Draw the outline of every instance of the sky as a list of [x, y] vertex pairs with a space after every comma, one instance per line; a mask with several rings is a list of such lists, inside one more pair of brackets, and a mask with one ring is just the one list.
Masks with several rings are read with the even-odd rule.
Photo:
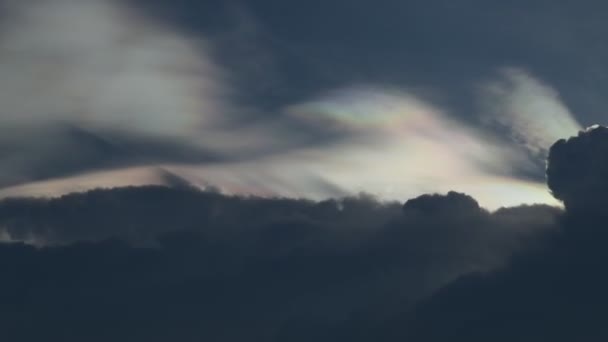
[[488, 209], [531, 202], [559, 205], [545, 189], [544, 176], [547, 150], [557, 139], [574, 135], [582, 128], [603, 121], [605, 79], [602, 56], [606, 50], [600, 34], [603, 21], [598, 11], [574, 3], [461, 1], [457, 4], [444, 1], [417, 2], [384, 0], [372, 5], [365, 1], [333, 1], [328, 4], [286, 4], [279, 2], [90, 0], [4, 1], [0, 42], [2, 119], [0, 196], [55, 196], [74, 191], [121, 185], [162, 184], [164, 171], [172, 172], [201, 188], [213, 186], [227, 193], [314, 199], [323, 199], [365, 192], [387, 200], [403, 200], [420, 194], [456, 190], [472, 194]]
[[0, 0], [0, 319], [0, 339], [10, 341], [149, 341], [423, 341], [607, 341], [608, 305], [606, 263], [608, 180], [607, 76], [606, 3], [598, 1], [398, 0], [263, 1], [215, 0]]

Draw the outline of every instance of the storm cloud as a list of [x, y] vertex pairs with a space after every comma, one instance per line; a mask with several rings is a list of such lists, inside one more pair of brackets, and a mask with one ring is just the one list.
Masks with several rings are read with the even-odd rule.
[[[464, 273], [488, 271], [506, 263], [512, 256], [535, 244], [538, 237], [549, 233], [561, 210], [543, 206], [508, 208], [492, 213], [480, 208], [475, 200], [463, 194], [427, 195], [404, 203], [383, 203], [365, 195], [321, 202], [301, 200], [230, 197], [215, 192], [203, 192], [193, 188], [141, 187], [99, 190], [52, 199], [7, 199], [0, 203], [0, 234], [5, 241], [0, 248], [8, 282], [2, 282], [2, 331], [11, 340], [29, 340], [42, 336], [67, 340], [92, 339], [139, 340], [194, 339], [229, 340], [247, 338], [252, 340], [317, 339], [331, 340], [333, 336], [350, 336], [356, 332], [349, 327], [358, 320], [365, 322], [358, 328], [366, 331], [380, 325], [383, 315], [393, 316]], [[38, 328], [24, 331], [23, 325], [26, 320]]]
[[484, 274], [476, 274], [463, 277], [440, 291], [419, 307], [415, 314], [401, 316], [405, 319], [413, 318], [412, 328], [408, 337], [418, 341], [441, 341], [454, 336], [472, 341], [482, 341], [490, 339], [498, 341], [536, 341], [541, 340], [568, 341], [582, 337], [593, 341], [605, 339], [607, 335], [605, 325], [607, 296], [605, 290], [608, 278], [604, 270], [607, 257], [605, 247], [607, 237], [605, 219], [606, 178], [604, 160], [608, 138], [605, 127], [594, 127], [582, 132], [578, 136], [558, 141], [551, 149], [548, 164], [548, 181], [553, 193], [565, 203], [566, 211], [559, 220], [556, 228], [560, 233], [546, 238], [543, 249], [529, 251], [519, 256], [504, 269]]

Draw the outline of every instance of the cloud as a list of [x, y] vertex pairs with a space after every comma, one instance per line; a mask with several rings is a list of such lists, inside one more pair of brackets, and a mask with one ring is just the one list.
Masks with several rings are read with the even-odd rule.
[[[441, 341], [450, 336], [474, 341], [543, 339], [571, 340], [586, 331], [589, 336], [602, 336], [606, 280], [601, 271], [606, 255], [604, 217], [600, 204], [605, 192], [601, 160], [607, 129], [598, 126], [555, 144], [550, 151], [548, 166], [549, 185], [557, 197], [565, 202], [565, 211], [544, 205], [503, 208], [492, 212], [485, 209], [471, 196], [456, 192], [423, 195], [401, 203], [380, 201], [368, 195], [321, 201], [231, 196], [197, 190], [167, 171], [159, 171], [159, 177], [177, 187], [136, 187], [89, 191], [51, 199], [19, 198], [0, 200], [1, 264], [9, 280], [0, 284], [0, 309], [5, 336], [33, 340], [39, 330], [18, 329], [26, 321], [44, 328], [45, 337], [83, 339], [93, 331], [109, 336], [131, 336], [152, 341], [183, 337], [202, 339], [310, 340], [391, 340], [406, 338], [422, 341]], [[501, 330], [506, 320], [510, 322], [508, 333]], [[71, 307], [58, 314], [54, 307]]]
[[[441, 290], [419, 306], [415, 313], [411, 313], [410, 329], [403, 336], [418, 341], [442, 341], [449, 337], [473, 341], [549, 340], [554, 341], [566, 341], [584, 337], [590, 340], [601, 340], [607, 336], [603, 320], [608, 299], [606, 288], [608, 281], [603, 270], [607, 255], [605, 245], [608, 235], [605, 228], [605, 198], [608, 193], [605, 165], [603, 156], [608, 150], [607, 128], [599, 126], [580, 132], [578, 136], [559, 141], [551, 148], [548, 163], [548, 183], [556, 197], [564, 201], [566, 211], [556, 223], [556, 234], [550, 234], [540, 239], [541, 248], [532, 250], [517, 257], [505, 268], [484, 274], [474, 274], [463, 277]], [[508, 329], [504, 329], [505, 322], [509, 322]]]
[[[520, 176], [524, 171], [533, 172], [535, 164], [528, 156], [512, 146], [503, 144], [501, 140], [453, 118], [447, 110], [431, 104], [408, 92], [378, 87], [353, 87], [334, 92], [322, 98], [290, 107], [286, 110], [290, 115], [318, 128], [347, 136], [344, 141], [317, 150], [311, 149], [289, 162], [299, 165], [299, 161], [307, 161], [305, 165], [298, 166], [294, 171], [308, 169], [344, 189], [355, 189], [379, 195], [383, 198], [398, 199], [407, 198], [429, 192], [446, 192], [453, 189], [471, 194], [480, 199], [484, 206], [492, 208], [523, 203], [554, 203], [542, 184]], [[494, 195], [509, 187], [515, 189], [513, 197]]]
[[[51, 198], [74, 192], [84, 192], [91, 189], [153, 185], [161, 185], [173, 187], [195, 186], [194, 184], [174, 173], [169, 169], [165, 169], [161, 167], [134, 167], [108, 171], [90, 172], [82, 175], [35, 182], [30, 182], [24, 185], [9, 187], [0, 190], [0, 198], [23, 197], [40, 197]], [[212, 188], [210, 184], [202, 183], [195, 185], [201, 189]]]
[[604, 152], [608, 150], [608, 128], [599, 126], [590, 128], [579, 133], [578, 136], [556, 142], [551, 148], [548, 161], [547, 176], [548, 185], [555, 197], [563, 201], [568, 211], [602, 212], [608, 190], [608, 183], [605, 176], [608, 169], [608, 164]]
[[[480, 200], [483, 206], [491, 209], [524, 203], [540, 203], [557, 204], [539, 181], [527, 179], [522, 175], [536, 172], [534, 160], [514, 146], [506, 145], [499, 139], [451, 117], [448, 111], [405, 91], [376, 86], [346, 88], [282, 109], [283, 118], [244, 129], [236, 127], [228, 131], [250, 140], [268, 140], [263, 154], [252, 153], [241, 159], [238, 152], [221, 153], [222, 149], [211, 149], [204, 154], [202, 146], [188, 149], [183, 145], [173, 146], [170, 141], [163, 143], [144, 142], [139, 136], [133, 141], [123, 137], [107, 139], [79, 130], [69, 136], [76, 136], [65, 144], [79, 146], [89, 167], [100, 169], [147, 162], [169, 169], [195, 186], [216, 186], [226, 193], [265, 196], [303, 197], [316, 200], [365, 192], [390, 200], [399, 200], [429, 192], [444, 192], [455, 190], [470, 193]], [[35, 178], [55, 177], [59, 179], [3, 189], [0, 194], [58, 195], [71, 191], [84, 190], [101, 186], [125, 185], [120, 176], [112, 185], [112, 175], [119, 175], [117, 171], [70, 177], [67, 171], [82, 159], [64, 165], [79, 155], [62, 154], [68, 161], [54, 155], [48, 158], [28, 162], [42, 173]], [[308, 143], [302, 132], [310, 137], [320, 137], [319, 141]], [[283, 141], [279, 146], [274, 140]]]
[[[124, 130], [145, 135], [168, 137], [181, 137], [196, 133], [207, 124], [211, 124], [223, 110], [221, 95], [228, 90], [221, 70], [205, 53], [205, 42], [200, 39], [194, 42], [144, 18], [111, 0], [54, 0], [11, 3], [11, 18], [6, 24], [1, 38], [3, 69], [3, 122], [8, 123], [29, 123], [33, 121], [50, 121], [63, 120], [86, 127]], [[23, 101], [26, 93], [30, 101]]]
[[[228, 193], [299, 197], [318, 199], [368, 192], [388, 200], [399, 200], [429, 192], [461, 191], [472, 194], [487, 208], [529, 203], [557, 204], [543, 186], [542, 157], [533, 156], [501, 138], [504, 132], [485, 132], [461, 117], [458, 106], [440, 104], [413, 87], [367, 83], [358, 86], [345, 81], [329, 89], [321, 87], [313, 95], [305, 92], [278, 105], [252, 99], [269, 79], [281, 78], [281, 57], [272, 55], [273, 36], [247, 7], [237, 7], [235, 19], [214, 32], [187, 32], [155, 16], [161, 13], [139, 10], [135, 4], [108, 0], [55, 0], [5, 3], [8, 13], [0, 39], [0, 69], [3, 73], [0, 118], [0, 168], [0, 195], [57, 195], [99, 187], [126, 185], [123, 179], [133, 179], [133, 185], [163, 183], [153, 176], [119, 178], [121, 174], [134, 175], [132, 169], [150, 168], [142, 173], [153, 174], [158, 167], [169, 169], [194, 185], [214, 185]], [[499, 122], [515, 135], [525, 138], [524, 145], [535, 151], [577, 125], [554, 91], [523, 71], [507, 70], [505, 76], [476, 95], [498, 110], [495, 117], [503, 120], [503, 111], [516, 114]], [[563, 119], [555, 126], [525, 119], [540, 110]], [[237, 68], [242, 53], [233, 52], [241, 47], [257, 56]]]
[[563, 137], [573, 135], [582, 128], [561, 99], [558, 92], [523, 70], [515, 68], [510, 68], [502, 70], [500, 79], [485, 83], [480, 89], [479, 100], [485, 123], [500, 130], [505, 130], [512, 140], [521, 145], [534, 155], [539, 155], [544, 159], [549, 148], [554, 142]]
[[[264, 340], [307, 339], [334, 340], [331, 336], [363, 332], [381, 322], [380, 318], [398, 312], [464, 273], [492, 270], [523, 250], [551, 228], [560, 210], [543, 206], [512, 208], [493, 213], [483, 210], [471, 197], [455, 193], [414, 198], [405, 204], [380, 202], [368, 195], [318, 202], [299, 200], [232, 197], [188, 188], [141, 187], [99, 190], [51, 199], [8, 199], [0, 202], [0, 227], [6, 242], [0, 245], [1, 265], [9, 280], [0, 284], [0, 298], [0, 325], [6, 338], [34, 339], [42, 330], [47, 338], [83, 339], [93, 333], [120, 339], [124, 336], [152, 341], [178, 338], [186, 334], [188, 338], [220, 340], [224, 338]], [[27, 315], [28, 322], [44, 329], [24, 331], [18, 328]], [[358, 328], [352, 325], [357, 316], [363, 322]], [[520, 215], [530, 210], [535, 215]], [[54, 310], [60, 304], [65, 310]]]
[[[0, 331], [7, 341], [72, 340], [164, 341], [168, 340], [351, 341], [413, 340], [426, 341], [605, 340], [606, 277], [605, 172], [606, 129], [600, 127], [559, 142], [549, 150], [547, 177], [552, 196], [540, 181], [546, 149], [557, 139], [573, 134], [580, 128], [569, 107], [589, 107], [581, 93], [564, 92], [570, 85], [577, 90], [604, 84], [577, 55], [603, 56], [603, 48], [586, 49], [603, 18], [561, 3], [545, 14], [522, 13], [518, 4], [442, 4], [378, 3], [374, 9], [356, 0], [349, 11], [333, 2], [322, 13], [305, 3], [283, 10], [262, 3], [250, 6], [278, 33], [267, 40], [284, 53], [271, 62], [284, 78], [258, 84], [261, 91], [235, 95], [233, 68], [242, 58], [218, 54], [216, 41], [179, 28], [202, 26], [191, 1], [166, 2], [149, 18], [128, 2], [104, 0], [3, 1], [0, 40], [0, 102], [0, 196], [55, 195], [98, 187], [153, 184], [169, 185], [96, 190], [53, 198], [11, 198], [0, 201], [0, 269]], [[255, 50], [257, 57], [242, 68], [251, 90], [267, 68], [255, 69], [265, 53], [244, 43], [243, 51]], [[190, 13], [179, 26], [157, 20], [176, 2]], [[522, 65], [525, 69], [507, 69], [478, 88], [479, 81], [505, 64]], [[543, 205], [484, 209], [529, 202], [556, 203], [563, 200], [565, 210]], [[473, 123], [480, 108], [492, 130], [481, 129]], [[276, 94], [249, 107], [239, 105], [258, 94]], [[239, 32], [223, 42], [229, 46], [239, 44]], [[601, 86], [584, 94], [596, 99]], [[363, 190], [380, 196], [353, 195]], [[219, 189], [198, 190], [213, 183]], [[382, 201], [408, 198], [405, 203]], [[314, 15], [318, 25], [308, 25]], [[522, 25], [510, 25], [518, 17]]]
[[[107, 0], [62, 0], [36, 1], [6, 1], [0, 37], [1, 108], [0, 115], [0, 166], [0, 188], [32, 181], [66, 177], [86, 172], [165, 163], [202, 163], [227, 159], [240, 159], [245, 155], [263, 150], [273, 140], [256, 129], [236, 127], [233, 121], [244, 114], [229, 100], [234, 94], [229, 72], [213, 60], [214, 44], [200, 37], [190, 37], [148, 17], [119, 1]], [[233, 139], [237, 131], [240, 139]]]

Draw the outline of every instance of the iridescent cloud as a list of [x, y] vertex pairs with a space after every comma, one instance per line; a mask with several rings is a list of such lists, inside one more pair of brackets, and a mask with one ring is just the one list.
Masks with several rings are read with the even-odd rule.
[[[198, 185], [212, 184], [232, 193], [319, 198], [366, 192], [388, 200], [401, 200], [424, 193], [457, 190], [471, 194], [487, 207], [537, 202], [555, 203], [542, 183], [523, 179], [518, 174], [535, 171], [538, 161], [519, 147], [500, 138], [501, 132], [480, 129], [453, 118], [452, 113], [403, 90], [377, 86], [348, 86], [275, 110], [275, 115], [258, 115], [261, 109], [236, 104], [237, 87], [230, 83], [231, 73], [213, 58], [213, 43], [188, 37], [133, 11], [117, 0], [36, 0], [25, 2], [4, 2], [11, 19], [4, 22], [0, 36], [0, 103], [0, 150], [10, 152], [0, 155], [0, 195], [50, 195], [95, 187], [164, 182], [154, 171], [158, 166], [170, 169]], [[478, 95], [487, 122], [499, 125], [536, 156], [556, 139], [573, 134], [580, 128], [554, 90], [522, 71], [509, 68], [496, 80], [482, 85]], [[326, 141], [299, 143], [302, 135], [333, 137]], [[257, 120], [246, 120], [251, 112]], [[215, 158], [201, 158], [206, 152]]]
[[164, 165], [199, 186], [216, 185], [225, 192], [266, 196], [308, 197], [318, 199], [362, 192], [366, 192], [387, 200], [403, 200], [423, 193], [444, 192], [455, 190], [468, 193], [478, 198], [483, 205], [490, 208], [528, 203], [557, 203], [551, 196], [543, 183], [520, 179], [513, 175], [518, 169], [534, 167], [528, 156], [494, 138], [450, 118], [445, 112], [406, 93], [374, 87], [357, 87], [334, 92], [322, 98], [285, 108], [287, 115], [319, 130], [341, 131], [347, 138], [327, 145], [296, 149], [282, 153], [244, 162], [209, 165]]

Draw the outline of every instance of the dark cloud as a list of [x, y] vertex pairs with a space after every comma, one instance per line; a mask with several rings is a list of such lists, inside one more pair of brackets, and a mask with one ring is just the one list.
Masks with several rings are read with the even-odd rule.
[[52, 199], [8, 199], [0, 202], [0, 225], [3, 237], [14, 242], [0, 245], [2, 268], [8, 281], [0, 282], [0, 327], [5, 337], [13, 341], [28, 341], [42, 337], [65, 340], [99, 340], [164, 341], [168, 339], [229, 341], [246, 339], [258, 341], [359, 339], [382, 325], [385, 317], [391, 317], [462, 274], [493, 269], [530, 245], [550, 227], [560, 210], [542, 206], [505, 209], [491, 213], [480, 208], [472, 198], [459, 194], [425, 196], [405, 203], [382, 203], [367, 195], [320, 202], [300, 200], [229, 197], [213, 192], [203, 192], [190, 188], [143, 187], [99, 190]]
[[408, 338], [418, 341], [441, 341], [456, 337], [469, 341], [570, 341], [580, 339], [591, 341], [602, 341], [608, 337], [606, 322], [608, 302], [608, 276], [605, 271], [605, 264], [608, 257], [605, 246], [608, 236], [605, 225], [605, 199], [608, 193], [604, 156], [608, 151], [608, 134], [604, 126], [582, 132], [576, 137], [557, 142], [552, 148], [548, 165], [549, 185], [556, 196], [565, 202], [566, 210], [555, 231], [542, 239], [544, 247], [520, 255], [505, 269], [485, 274], [477, 274], [464, 277], [447, 287], [419, 306], [414, 315], [402, 315], [402, 319], [410, 319], [411, 330]]
[[608, 183], [605, 178], [608, 173], [608, 159], [606, 155], [608, 148], [608, 128], [602, 126], [579, 133], [577, 137], [559, 141], [551, 147], [547, 170], [547, 177], [548, 185], [555, 197], [563, 201], [568, 211], [603, 211], [608, 194]]

